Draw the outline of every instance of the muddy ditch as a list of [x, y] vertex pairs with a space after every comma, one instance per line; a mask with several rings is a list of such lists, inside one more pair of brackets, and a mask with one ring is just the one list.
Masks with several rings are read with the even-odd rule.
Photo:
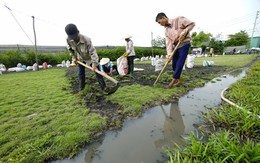
[[[83, 98], [87, 107], [92, 112], [100, 114], [104, 116], [108, 117], [107, 129], [111, 129], [118, 128], [118, 121], [123, 122], [125, 118], [130, 115], [124, 115], [122, 112], [123, 108], [121, 106], [113, 104], [110, 102], [105, 100], [106, 95], [100, 89], [94, 74], [90, 71], [86, 69], [86, 87], [83, 91], [79, 92], [78, 90], [79, 86], [78, 80], [77, 73], [78, 72], [77, 67], [72, 67], [67, 70], [66, 75], [69, 79], [71, 86], [72, 93], [79, 94], [81, 98]], [[136, 66], [134, 67], [144, 69], [144, 71], [135, 71], [132, 77], [126, 76], [113, 75], [111, 76], [120, 82], [120, 87], [122, 87], [134, 84], [138, 84], [144, 86], [152, 86], [156, 78], [160, 72], [159, 71], [155, 72], [155, 67], [150, 64], [141, 64], [139, 63], [134, 65]], [[198, 79], [210, 80], [210, 74], [219, 74], [227, 71], [230, 67], [217, 66], [211, 67], [195, 66], [190, 69], [186, 68], [183, 72], [183, 74], [187, 74], [190, 78], [189, 82], [185, 81], [184, 82], [183, 86], [189, 88], [189, 85], [191, 85], [193, 80]], [[172, 74], [170, 63], [166, 69], [166, 73]], [[171, 81], [167, 80], [163, 82], [158, 82], [159, 84], [166, 85]], [[158, 101], [156, 104], [165, 104], [165, 102]], [[113, 83], [107, 82], [108, 88]], [[176, 101], [173, 97], [172, 101], [167, 101], [167, 103]], [[151, 105], [146, 107], [152, 107]]]

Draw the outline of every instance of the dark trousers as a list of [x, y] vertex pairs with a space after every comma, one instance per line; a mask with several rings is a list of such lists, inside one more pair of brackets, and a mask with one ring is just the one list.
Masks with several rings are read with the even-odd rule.
[[128, 65], [128, 73], [126, 74], [133, 74], [134, 70], [134, 56], [129, 56], [127, 57]]
[[[103, 68], [104, 72], [109, 73], [110, 72], [110, 68], [109, 68], [105, 66], [103, 66]], [[118, 73], [119, 75], [119, 73], [117, 69], [117, 66], [115, 65], [112, 66], [112, 71], [115, 70], [117, 75]]]
[[[79, 69], [78, 74], [79, 81], [80, 89], [81, 90], [83, 90], [85, 87], [85, 67], [79, 64], [78, 65], [78, 71]], [[104, 90], [104, 89], [106, 86], [106, 84], [104, 80], [103, 76], [97, 73], [95, 73], [96, 75], [96, 77], [102, 90]], [[98, 71], [99, 70], [99, 66], [97, 66]]]
[[188, 54], [190, 46], [190, 44], [187, 44], [180, 48], [176, 50], [176, 51], [172, 58], [172, 68], [174, 72], [173, 77], [173, 78], [177, 79], [181, 79], [180, 78], [183, 68], [184, 64]]

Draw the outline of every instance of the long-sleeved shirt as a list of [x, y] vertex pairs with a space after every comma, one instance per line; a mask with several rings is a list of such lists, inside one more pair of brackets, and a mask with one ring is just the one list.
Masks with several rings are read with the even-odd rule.
[[129, 39], [129, 41], [127, 41], [126, 46], [126, 52], [128, 55], [129, 56], [135, 56], [135, 52], [133, 44], [133, 41]]
[[[194, 27], [195, 25], [195, 23], [188, 19], [182, 16], [180, 16], [173, 19], [169, 19], [168, 22], [169, 22], [169, 26], [165, 29], [166, 42], [166, 46], [167, 54], [169, 55], [171, 54], [173, 49], [178, 42], [178, 39], [182, 31], [183, 31], [187, 28], [188, 28], [190, 32]], [[188, 34], [186, 38], [183, 41], [183, 43], [187, 42], [191, 40], [190, 34]]]
[[[78, 57], [76, 58], [80, 61], [84, 61], [89, 65], [92, 63], [93, 66], [98, 66], [99, 64], [99, 58], [96, 52], [96, 50], [94, 46], [93, 46], [90, 38], [81, 34], [79, 34], [79, 42], [77, 43], [68, 39], [67, 38], [68, 50], [69, 50], [72, 57], [73, 58]], [[75, 55], [76, 52], [76, 57]]]

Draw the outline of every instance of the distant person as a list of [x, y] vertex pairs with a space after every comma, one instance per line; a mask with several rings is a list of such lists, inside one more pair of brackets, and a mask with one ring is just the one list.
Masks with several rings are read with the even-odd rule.
[[[75, 24], [67, 24], [65, 28], [65, 31], [68, 37], [67, 38], [68, 50], [69, 50], [73, 60], [76, 65], [78, 60], [91, 66], [93, 71], [94, 73], [96, 69], [99, 69], [99, 58], [96, 52], [96, 50], [94, 46], [93, 46], [90, 38], [84, 35], [80, 34], [80, 33]], [[85, 67], [79, 64], [78, 65], [78, 71], [79, 85], [79, 89], [82, 90], [85, 88]], [[104, 90], [106, 86], [104, 79], [100, 74], [96, 73], [96, 77], [102, 90]]]
[[233, 49], [233, 54], [237, 53], [236, 52], [236, 48]]
[[212, 57], [214, 53], [214, 49], [212, 48], [210, 48], [209, 56]]
[[42, 65], [43, 69], [47, 69], [48, 67], [47, 61], [46, 63], [45, 61]]
[[38, 67], [37, 63], [34, 63], [33, 66], [33, 71], [38, 71]]
[[132, 77], [134, 70], [134, 62], [135, 52], [133, 44], [133, 41], [129, 38], [133, 37], [129, 35], [126, 35], [124, 38], [126, 42], [126, 51], [125, 53], [127, 57], [128, 65], [128, 70], [127, 74], [131, 75]]
[[[168, 18], [165, 13], [162, 12], [157, 14], [155, 21], [160, 24], [160, 25], [165, 27], [166, 45], [167, 51], [167, 55], [170, 56], [180, 39], [182, 42], [176, 52], [173, 56], [171, 62], [172, 60], [172, 70], [174, 71], [172, 80], [166, 88], [171, 88], [174, 86], [181, 86], [182, 84], [182, 80], [180, 79], [183, 68], [191, 45], [191, 38], [189, 34], [185, 38], [184, 34], [187, 29], [189, 33], [194, 27], [195, 23], [188, 19], [182, 16], [179, 16], [173, 19], [168, 19]], [[168, 56], [168, 60], [170, 59]]]
[[119, 74], [117, 68], [118, 67], [111, 62], [109, 58], [102, 58], [100, 61], [100, 65], [99, 67], [101, 72], [112, 75], [113, 73], [114, 71], [117, 76]]

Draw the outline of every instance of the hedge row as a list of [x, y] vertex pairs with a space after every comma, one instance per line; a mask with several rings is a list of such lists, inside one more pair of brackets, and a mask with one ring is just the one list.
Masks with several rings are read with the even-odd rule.
[[[18, 63], [22, 63], [24, 65], [29, 66], [34, 64], [35, 62], [35, 51], [33, 50], [22, 51], [16, 50], [8, 50], [10, 51], [2, 52], [0, 54], [0, 63], [4, 64], [7, 68], [12, 67], [16, 67]], [[37, 58], [40, 65], [44, 62], [47, 62], [48, 64], [55, 65], [62, 62], [64, 60], [71, 60], [70, 53], [69, 55], [68, 51], [63, 51], [65, 52], [59, 52], [54, 54], [52, 53], [38, 53]], [[112, 61], [116, 61], [119, 57], [123, 55], [125, 51], [125, 47], [115, 47], [117, 48], [107, 49], [97, 49], [97, 53], [98, 53], [100, 59], [104, 57], [110, 58]], [[147, 56], [166, 55], [166, 51], [163, 49], [155, 49], [143, 47], [136, 47], [135, 50], [136, 54], [136, 58], [139, 58]]]
[[[112, 61], [116, 61], [117, 59], [118, 58], [123, 55], [125, 51], [125, 47], [115, 47], [117, 48], [107, 49], [97, 49], [97, 53], [98, 53], [100, 60], [103, 57], [107, 57], [111, 59]], [[144, 47], [135, 47], [136, 58], [146, 57], [147, 56], [166, 55], [166, 53], [165, 49], [156, 48]]]
[[[35, 57], [35, 53], [33, 50], [25, 51], [22, 52], [18, 50], [10, 50], [0, 54], [0, 63], [4, 64], [6, 68], [15, 67], [16, 67], [18, 63], [20, 63], [27, 66], [32, 66], [36, 61]], [[44, 62], [46, 62], [49, 64], [54, 65], [58, 63], [61, 63], [63, 60], [67, 60], [71, 58], [68, 52], [59, 52], [55, 54], [49, 53], [39, 53], [37, 56], [38, 62], [40, 65]]]

